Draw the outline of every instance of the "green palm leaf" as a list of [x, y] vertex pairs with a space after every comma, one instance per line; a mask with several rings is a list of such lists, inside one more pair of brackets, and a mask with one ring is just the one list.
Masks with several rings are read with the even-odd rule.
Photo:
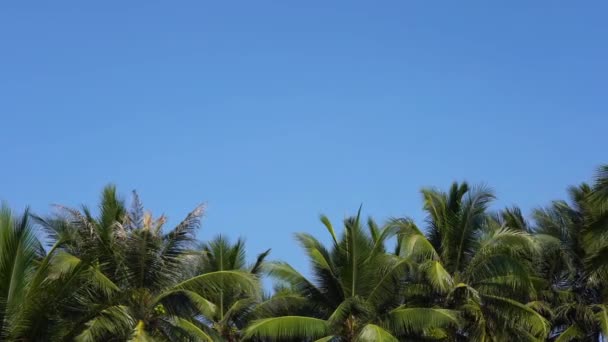
[[174, 325], [185, 331], [189, 335], [196, 339], [197, 341], [201, 341], [214, 342], [214, 339], [206, 333], [200, 328], [195, 324], [188, 320], [178, 317], [174, 317], [172, 321], [173, 321]]
[[178, 289], [165, 292], [158, 296], [153, 302], [162, 302], [174, 296], [178, 296], [182, 295], [188, 298], [190, 301], [197, 309], [200, 313], [208, 317], [213, 317], [215, 314], [217, 308], [215, 304], [195, 292], [182, 289]]
[[289, 284], [300, 291], [306, 296], [311, 296], [317, 298], [322, 298], [323, 296], [318, 288], [307, 279], [290, 265], [283, 262], [272, 262], [266, 266], [269, 275]]
[[101, 311], [97, 316], [86, 323], [86, 328], [74, 339], [79, 342], [93, 342], [106, 339], [110, 336], [120, 336], [126, 333], [135, 325], [135, 321], [128, 312], [128, 308], [124, 306], [112, 306]]
[[132, 333], [131, 337], [128, 342], [155, 342], [155, 339], [154, 339], [148, 335], [145, 329], [145, 325], [143, 321], [139, 321]]
[[393, 261], [384, 266], [380, 273], [380, 277], [377, 278], [375, 285], [366, 297], [369, 303], [380, 304], [385, 302], [391, 298], [393, 298], [396, 290], [396, 284], [408, 274], [414, 268], [414, 264], [409, 259], [397, 259], [397, 261]]
[[454, 282], [450, 274], [445, 270], [443, 266], [440, 262], [435, 260], [431, 260], [426, 262], [421, 265], [421, 269], [426, 279], [435, 291], [446, 294], [452, 287]]
[[485, 294], [481, 295], [481, 297], [483, 302], [487, 305], [491, 305], [496, 313], [500, 315], [504, 321], [511, 321], [516, 325], [531, 332], [534, 335], [540, 337], [544, 337], [548, 335], [549, 331], [549, 322], [540, 314], [529, 307], [512, 299]]
[[327, 335], [329, 331], [329, 325], [327, 321], [315, 318], [298, 316], [282, 316], [284, 317], [268, 318], [255, 321], [245, 329], [245, 338], [250, 338], [254, 337], [261, 338], [267, 338], [273, 340], [278, 340], [284, 338], [296, 339], [313, 338], [319, 338]]
[[40, 245], [28, 221], [28, 210], [25, 211], [24, 216], [19, 219], [14, 218], [8, 206], [3, 204], [0, 208], [0, 339], [7, 337], [17, 328], [23, 331], [23, 325], [29, 326], [28, 322], [19, 322], [18, 317], [23, 317], [23, 309], [30, 303], [25, 302], [31, 280], [34, 276], [35, 268], [35, 262], [38, 257], [38, 252]]
[[357, 337], [355, 342], [398, 342], [398, 339], [391, 334], [389, 332], [378, 326], [373, 324], [367, 324], [361, 331]]
[[571, 325], [573, 326], [570, 326], [561, 333], [554, 341], [557, 342], [568, 342], [573, 340], [577, 340], [584, 337], [585, 336], [584, 332], [580, 330], [580, 328], [575, 325]]
[[225, 288], [229, 285], [233, 288], [248, 294], [254, 295], [258, 294], [259, 285], [256, 277], [247, 272], [231, 270], [220, 271], [203, 274], [186, 280], [172, 287], [175, 290], [184, 289], [204, 296], [207, 295], [219, 294]]
[[433, 329], [453, 327], [457, 327], [460, 322], [460, 317], [457, 311], [445, 309], [431, 308], [416, 308], [400, 307], [389, 312], [389, 324], [394, 332], [399, 334], [416, 333], [422, 333]]
[[599, 310], [596, 314], [595, 313], [596, 319], [599, 324], [601, 331], [604, 336], [608, 336], [608, 306], [606, 305], [596, 305], [596, 308], [600, 309]]
[[298, 294], [280, 294], [280, 293], [273, 296], [267, 300], [257, 304], [253, 310], [253, 316], [257, 318], [264, 318], [281, 315], [281, 314], [303, 308], [310, 304], [310, 300], [309, 299]]
[[114, 292], [119, 291], [119, 287], [106, 276], [101, 271], [98, 266], [89, 265], [85, 264], [82, 260], [75, 256], [65, 252], [61, 251], [55, 254], [51, 259], [48, 278], [51, 279], [56, 279], [69, 277], [73, 277], [79, 275], [96, 289], [108, 297]]

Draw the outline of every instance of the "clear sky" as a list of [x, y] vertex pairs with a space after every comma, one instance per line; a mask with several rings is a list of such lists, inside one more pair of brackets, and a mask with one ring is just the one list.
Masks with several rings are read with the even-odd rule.
[[306, 231], [328, 240], [317, 215], [327, 213], [336, 223], [363, 204], [364, 213], [380, 219], [406, 215], [423, 220], [419, 190], [423, 186], [447, 187], [454, 179], [489, 184], [500, 196], [496, 208], [517, 203], [526, 211], [564, 195], [567, 185], [590, 179], [596, 166], [607, 161], [606, 136], [608, 121], [608, 1], [250, 1], [71, 1], [3, 1], [0, 5], [0, 197], [18, 210], [29, 204], [36, 213], [50, 213], [50, 203], [95, 205], [102, 186], [113, 181], [124, 195], [137, 188], [147, 207], [157, 214], [166, 213], [174, 224], [200, 201], [209, 205], [200, 236], [203, 240], [219, 233], [247, 238], [251, 255], [272, 247], [272, 258], [287, 260], [299, 268], [305, 267], [304, 257], [291, 237], [295, 231]]

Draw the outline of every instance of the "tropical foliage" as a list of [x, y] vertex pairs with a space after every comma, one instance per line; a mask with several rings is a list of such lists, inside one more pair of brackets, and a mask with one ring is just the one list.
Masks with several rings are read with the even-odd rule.
[[[54, 214], [40, 217], [27, 210], [19, 216], [3, 204], [0, 210], [0, 341], [15, 341], [419, 341], [603, 341], [608, 334], [608, 166], [600, 167], [593, 182], [568, 188], [569, 198], [534, 209], [527, 218], [518, 207], [495, 210], [495, 194], [489, 188], [454, 182], [448, 189], [423, 188], [421, 194], [426, 219], [419, 223], [408, 217], [389, 218], [383, 223], [363, 218], [361, 209], [338, 226], [322, 215], [320, 220], [327, 233], [323, 239], [304, 232], [294, 236], [311, 268], [299, 271], [285, 261], [267, 261], [270, 249], [249, 260], [243, 239], [232, 242], [223, 235], [200, 243], [195, 236], [205, 209], [198, 205], [176, 227], [166, 228], [166, 218], [146, 212], [136, 192], [132, 194], [132, 201], [128, 206], [112, 185], [104, 189], [97, 209], [57, 206]], [[275, 283], [272, 291], [264, 292], [261, 277], [268, 277]]]

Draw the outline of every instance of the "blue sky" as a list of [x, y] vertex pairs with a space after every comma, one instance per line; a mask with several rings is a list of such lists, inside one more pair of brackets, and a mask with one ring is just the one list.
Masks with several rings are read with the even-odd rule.
[[0, 197], [18, 210], [29, 204], [36, 213], [50, 213], [50, 203], [95, 205], [102, 186], [113, 181], [125, 195], [136, 188], [149, 209], [158, 214], [165, 212], [174, 224], [200, 201], [209, 205], [200, 236], [203, 240], [219, 233], [247, 238], [251, 255], [272, 247], [272, 258], [286, 260], [303, 269], [306, 261], [291, 237], [295, 231], [306, 231], [328, 240], [317, 215], [324, 212], [337, 223], [363, 203], [364, 213], [380, 219], [406, 215], [423, 220], [419, 190], [423, 186], [447, 187], [454, 179], [489, 184], [499, 195], [496, 208], [517, 203], [526, 210], [563, 196], [567, 185], [590, 179], [596, 166], [607, 161], [605, 138], [608, 121], [608, 27], [606, 2], [508, 1], [435, 2], [423, 1], [218, 1], [214, 2], [53, 1], [0, 3], [0, 149], [1, 154]]

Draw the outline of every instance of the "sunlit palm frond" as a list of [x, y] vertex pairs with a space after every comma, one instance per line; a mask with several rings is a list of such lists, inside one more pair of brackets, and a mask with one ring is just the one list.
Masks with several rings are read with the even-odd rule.
[[398, 339], [389, 332], [379, 326], [372, 324], [366, 324], [361, 330], [359, 334], [356, 339], [356, 342], [398, 342]]
[[556, 342], [563, 342], [576, 341], [580, 339], [585, 337], [585, 333], [577, 326], [576, 325], [572, 325], [568, 327], [560, 334], [553, 340]]
[[186, 280], [173, 286], [172, 289], [176, 290], [183, 289], [194, 292], [204, 297], [207, 295], [216, 295], [229, 286], [242, 292], [254, 296], [258, 295], [259, 291], [259, 284], [256, 277], [247, 272], [241, 271], [228, 270], [226, 271], [220, 271], [203, 274]]
[[336, 234], [332, 224], [328, 217], [324, 215], [321, 215], [320, 219], [330, 234], [334, 243], [335, 247], [339, 246], [338, 245], [338, 242]]
[[425, 278], [425, 279], [432, 288], [439, 293], [445, 294], [453, 287], [454, 283], [452, 276], [448, 273], [440, 262], [436, 260], [430, 260], [420, 265], [421, 271]]
[[306, 338], [317, 339], [328, 335], [330, 329], [327, 321], [315, 318], [298, 316], [284, 316], [282, 317], [268, 318], [255, 321], [245, 329], [244, 338], [253, 338], [251, 337], [261, 338], [265, 338], [273, 340], [288, 339], [301, 339]]
[[458, 311], [436, 308], [416, 308], [400, 307], [393, 310], [389, 313], [389, 325], [395, 333], [399, 334], [418, 333], [423, 333], [433, 329], [438, 329], [454, 327], [458, 327], [460, 323], [460, 317]]
[[407, 258], [416, 261], [432, 259], [438, 259], [439, 256], [433, 245], [411, 219], [406, 218], [404, 219], [391, 219], [389, 225], [396, 227], [398, 231], [397, 235], [398, 241], [398, 247], [397, 254], [403, 258]]
[[148, 334], [146, 331], [146, 327], [144, 322], [140, 320], [133, 330], [131, 335], [128, 341], [131, 342], [155, 342], [156, 340], [150, 336]]

